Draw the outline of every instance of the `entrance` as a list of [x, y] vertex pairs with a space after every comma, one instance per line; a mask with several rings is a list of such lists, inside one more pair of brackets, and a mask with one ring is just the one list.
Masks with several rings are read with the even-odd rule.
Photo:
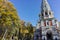
[[53, 36], [51, 31], [47, 31], [46, 38], [47, 36], [47, 40], [53, 40]]

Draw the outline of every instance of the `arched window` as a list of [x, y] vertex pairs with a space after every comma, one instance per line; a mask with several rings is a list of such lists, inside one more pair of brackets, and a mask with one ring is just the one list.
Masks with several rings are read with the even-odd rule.
[[44, 26], [46, 26], [46, 21], [44, 21]]
[[51, 15], [51, 12], [49, 12], [49, 15]]
[[52, 20], [49, 21], [50, 25], [51, 27], [52, 25]]
[[49, 25], [49, 22], [47, 22], [47, 25]]
[[45, 36], [44, 39], [42, 40], [45, 40]]
[[46, 11], [45, 13], [46, 17], [48, 14]]
[[58, 20], [55, 20], [55, 24], [57, 21]]
[[43, 12], [42, 15], [43, 17]]
[[57, 40], [57, 38], [54, 39]]

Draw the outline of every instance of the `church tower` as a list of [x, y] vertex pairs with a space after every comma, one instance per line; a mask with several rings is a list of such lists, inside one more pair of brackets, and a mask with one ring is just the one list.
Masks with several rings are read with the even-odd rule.
[[42, 0], [41, 9], [41, 13], [39, 15], [40, 26], [54, 26], [54, 24], [57, 28], [59, 26], [57, 21], [54, 16], [52, 11], [47, 1], [48, 0]]
[[36, 32], [34, 34], [34, 39], [38, 38], [35, 36], [39, 36], [38, 40], [39, 39], [44, 40], [52, 40], [59, 39], [59, 37], [57, 31], [58, 26], [59, 28], [59, 23], [54, 16], [54, 14], [51, 9], [49, 5], [47, 0], [42, 0], [41, 7], [41, 13], [39, 15], [39, 20], [36, 28]]
[[54, 17], [53, 12], [52, 12], [50, 7], [47, 1], [48, 0], [42, 0], [41, 9], [41, 11], [40, 18], [43, 19], [53, 18]]

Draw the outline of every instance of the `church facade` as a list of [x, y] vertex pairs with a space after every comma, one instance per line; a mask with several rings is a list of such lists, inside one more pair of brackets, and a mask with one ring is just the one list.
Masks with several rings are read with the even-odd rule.
[[48, 0], [42, 0], [41, 9], [41, 13], [39, 15], [39, 20], [37, 25], [36, 30], [34, 34], [34, 40], [60, 40], [60, 34], [59, 29], [60, 31], [59, 27], [60, 29], [59, 23], [55, 17], [54, 16], [53, 12], [50, 7], [47, 1]]

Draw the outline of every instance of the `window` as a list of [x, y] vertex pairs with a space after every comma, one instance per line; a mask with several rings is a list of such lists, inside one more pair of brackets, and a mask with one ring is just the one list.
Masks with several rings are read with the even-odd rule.
[[43, 17], [43, 12], [42, 15]]
[[50, 26], [52, 26], [52, 21], [50, 19], [49, 24], [50, 22]]
[[49, 12], [49, 15], [51, 15], [51, 12]]
[[47, 25], [49, 25], [49, 22], [47, 22]]
[[46, 26], [46, 20], [44, 23], [44, 26]]
[[46, 11], [45, 13], [46, 17], [48, 14]]
[[44, 39], [45, 40], [45, 36]]
[[58, 20], [55, 20], [55, 24], [57, 21]]

